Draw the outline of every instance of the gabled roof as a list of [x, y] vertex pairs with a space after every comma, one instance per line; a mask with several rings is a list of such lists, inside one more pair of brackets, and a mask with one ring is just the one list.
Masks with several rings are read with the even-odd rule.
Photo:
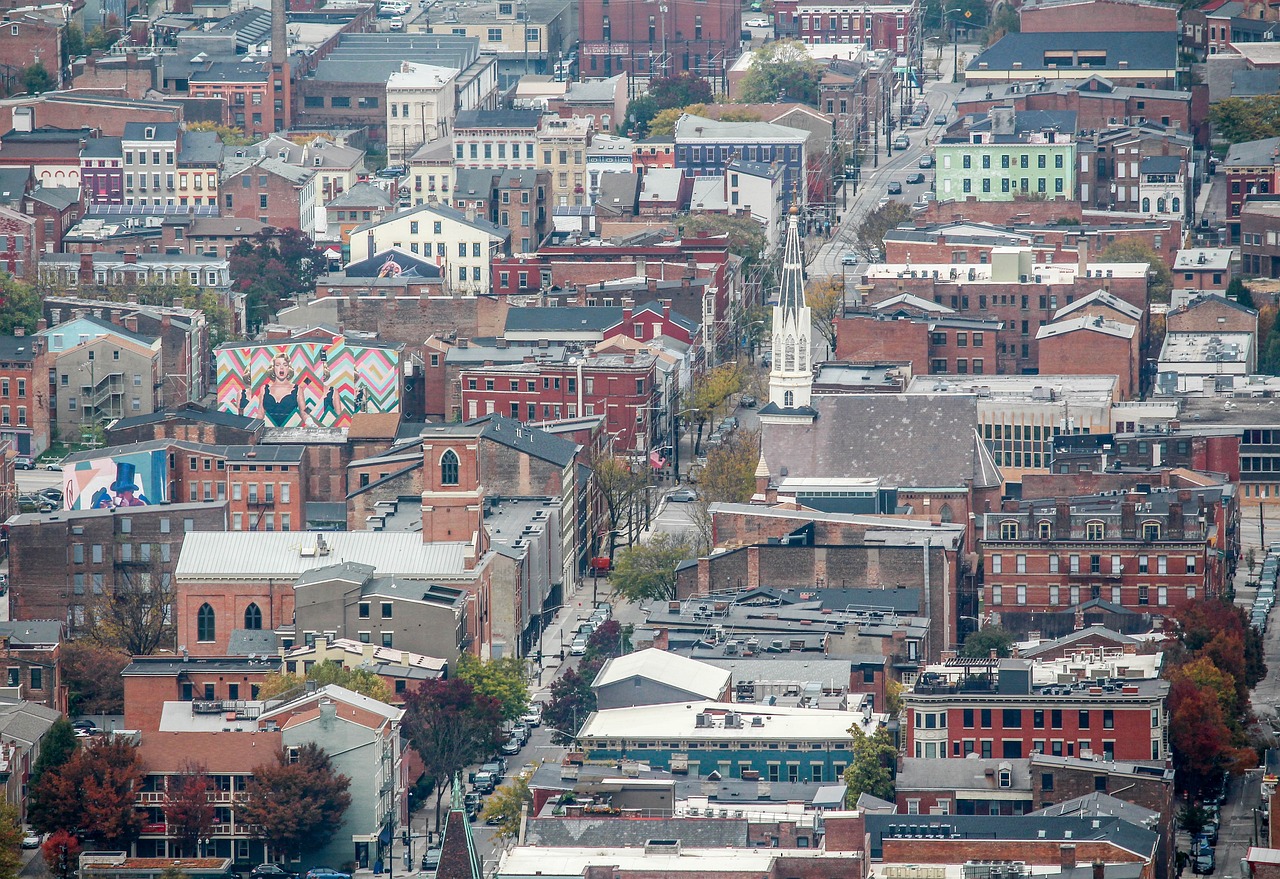
[[719, 700], [730, 680], [732, 674], [727, 670], [659, 649], [650, 648], [611, 659], [601, 668], [592, 684], [593, 689], [639, 678], [656, 680], [685, 691], [693, 696], [709, 700]]
[[[996, 43], [974, 57], [966, 67], [967, 71], [1008, 71], [1019, 69], [1024, 73], [1052, 69], [1060, 73], [1075, 69], [1085, 73], [1091, 69], [1102, 69], [1114, 72], [1122, 70], [1171, 70], [1176, 66], [1178, 33], [1146, 32], [1139, 33], [1119, 32], [1036, 32], [1032, 33], [1008, 33]], [[1105, 61], [1091, 68], [1052, 67], [1045, 61], [1049, 52], [1069, 52], [1074, 49], [1105, 53]]]
[[380, 221], [363, 224], [355, 229], [351, 234], [356, 234], [415, 215], [426, 214], [457, 222], [504, 240], [510, 236], [510, 230], [493, 224], [478, 217], [470, 217], [462, 211], [436, 203], [427, 203], [387, 217]]
[[1271, 166], [1280, 162], [1280, 137], [1272, 137], [1258, 140], [1239, 143], [1230, 146], [1223, 164], [1227, 167], [1238, 166]]
[[1140, 321], [1143, 314], [1142, 310], [1122, 299], [1104, 290], [1100, 289], [1064, 306], [1054, 313], [1053, 320], [1057, 321], [1073, 313], [1092, 306], [1103, 306], [1136, 321]]
[[1101, 636], [1117, 645], [1137, 644], [1138, 640], [1100, 625], [1094, 625], [1075, 631], [1056, 639], [1043, 641], [1028, 649], [1020, 650], [1018, 655], [1023, 658], [1031, 658], [1069, 646], [1088, 637]]
[[1251, 316], [1257, 316], [1257, 311], [1242, 304], [1235, 300], [1223, 295], [1210, 294], [1192, 296], [1188, 301], [1174, 309], [1169, 313], [1186, 313], [1203, 306], [1210, 305], [1229, 308]]
[[1137, 331], [1136, 326], [1106, 319], [1101, 316], [1086, 316], [1056, 321], [1039, 328], [1036, 335], [1037, 341], [1076, 332], [1088, 332], [1125, 339], [1132, 339]]
[[954, 310], [940, 304], [909, 293], [904, 292], [868, 306], [875, 311], [890, 311], [897, 307], [902, 306], [922, 311], [928, 314], [955, 314]]
[[437, 879], [482, 879], [482, 860], [476, 848], [469, 821], [463, 804], [462, 783], [460, 777], [454, 777], [451, 801], [440, 845], [440, 860], [435, 874]]
[[1099, 791], [1094, 791], [1081, 796], [1028, 813], [1033, 816], [1115, 817], [1136, 825], [1149, 828], [1154, 827], [1159, 823], [1160, 813], [1137, 804], [1120, 799]]

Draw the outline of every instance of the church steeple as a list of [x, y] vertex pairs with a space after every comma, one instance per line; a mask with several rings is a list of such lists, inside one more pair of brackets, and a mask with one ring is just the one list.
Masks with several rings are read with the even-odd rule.
[[811, 343], [812, 335], [811, 312], [805, 301], [804, 286], [804, 266], [799, 236], [798, 209], [793, 204], [788, 219], [778, 303], [773, 310], [772, 343], [772, 361], [769, 386], [770, 410], [784, 412], [810, 409], [812, 386]]

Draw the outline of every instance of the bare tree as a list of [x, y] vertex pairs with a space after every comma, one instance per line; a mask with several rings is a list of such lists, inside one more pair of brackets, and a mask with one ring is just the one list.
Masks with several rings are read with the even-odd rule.
[[92, 596], [86, 608], [86, 634], [93, 643], [132, 655], [149, 655], [162, 648], [174, 649], [176, 636], [173, 611], [176, 596], [172, 581], [172, 564], [154, 560], [148, 543], [133, 548], [141, 554], [143, 545], [149, 557], [134, 564], [125, 563], [117, 567], [117, 579], [114, 585]]

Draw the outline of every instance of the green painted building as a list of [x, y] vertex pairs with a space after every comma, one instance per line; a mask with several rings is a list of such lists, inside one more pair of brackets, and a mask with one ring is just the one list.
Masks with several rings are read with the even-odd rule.
[[1048, 199], [1075, 199], [1076, 173], [1075, 112], [1031, 111], [1016, 114], [1009, 108], [993, 108], [989, 115], [969, 126], [969, 142], [942, 142], [935, 147], [936, 197], [941, 201], [974, 198], [980, 201], [1010, 201], [1017, 197], [1038, 197]]

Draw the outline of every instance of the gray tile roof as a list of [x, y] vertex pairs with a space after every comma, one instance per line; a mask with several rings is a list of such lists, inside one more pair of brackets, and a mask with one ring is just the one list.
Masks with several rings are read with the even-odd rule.
[[1082, 73], [1092, 70], [1118, 71], [1123, 60], [1129, 70], [1172, 70], [1176, 65], [1178, 33], [1149, 33], [1050, 32], [1045, 33], [1009, 33], [972, 60], [965, 69], [977, 72], [983, 63], [988, 71], [1010, 71], [1019, 63], [1023, 72], [1051, 69], [1060, 72], [1065, 68], [1050, 68], [1045, 61], [1046, 51], [1069, 51], [1075, 49], [1106, 52], [1105, 65], [1081, 69]]
[[259, 630], [233, 629], [230, 634], [227, 651], [228, 656], [275, 656], [278, 648], [278, 640], [275, 632], [267, 629]]
[[1224, 164], [1228, 166], [1269, 166], [1278, 162], [1277, 156], [1280, 152], [1280, 137], [1274, 137], [1234, 144], [1230, 146]]
[[24, 646], [60, 643], [64, 634], [64, 626], [62, 622], [54, 620], [27, 620], [0, 624], [0, 637], [7, 638], [12, 646]]
[[520, 422], [505, 416], [495, 413], [476, 420], [485, 424], [481, 435], [490, 440], [527, 453], [562, 467], [567, 466], [575, 457], [579, 446], [575, 443], [537, 428], [525, 427], [517, 433]]
[[81, 152], [81, 156], [85, 158], [122, 158], [122, 139], [118, 137], [98, 137], [89, 139]]
[[977, 396], [963, 395], [847, 394], [814, 397], [813, 404], [819, 415], [812, 423], [768, 424], [763, 433], [763, 454], [772, 473], [796, 477], [879, 478], [887, 485], [905, 488], [946, 487], [999, 485], [1001, 477], [983, 443], [977, 438]]
[[[150, 141], [158, 143], [177, 140], [181, 126], [177, 123], [160, 123], [126, 122], [124, 127], [122, 141]], [[149, 139], [145, 137], [147, 128], [154, 129], [154, 136]]]
[[1177, 174], [1183, 170], [1183, 160], [1177, 156], [1170, 155], [1166, 156], [1144, 156], [1140, 162], [1140, 169], [1142, 174], [1154, 173]]
[[55, 721], [62, 716], [60, 712], [36, 703], [21, 701], [0, 703], [0, 738], [31, 744], [38, 743]]
[[666, 818], [629, 821], [612, 818], [576, 818], [549, 817], [528, 819], [525, 844], [550, 847], [642, 847], [651, 839], [678, 839], [685, 848], [739, 848], [748, 846], [748, 821], [744, 818]]
[[527, 110], [499, 108], [500, 109], [485, 109], [461, 110], [456, 114], [453, 127], [455, 131], [469, 129], [537, 129], [542, 116], [541, 111], [534, 109]]
[[64, 210], [80, 201], [80, 192], [79, 188], [49, 187], [41, 185], [31, 192], [31, 199], [47, 205], [59, 211]]
[[32, 170], [28, 165], [8, 168], [0, 168], [0, 205], [9, 205], [16, 204], [25, 194], [27, 185], [32, 176]]
[[211, 131], [188, 131], [184, 133], [181, 150], [177, 158], [178, 164], [216, 164], [220, 162], [223, 154], [223, 144], [218, 134]]
[[870, 839], [871, 858], [876, 859], [883, 857], [883, 839], [888, 838], [908, 838], [924, 835], [934, 824], [949, 825], [951, 838], [999, 841], [1025, 841], [1045, 839], [1063, 842], [1106, 841], [1144, 858], [1154, 858], [1159, 836], [1154, 832], [1114, 817], [1091, 818], [1026, 815], [1018, 817], [949, 815], [945, 816], [885, 815], [867, 815], [866, 829]]
[[[1034, 816], [1045, 816], [1116, 817], [1140, 826], [1151, 827], [1160, 821], [1160, 813], [1136, 804], [1119, 799], [1102, 792], [1096, 791], [1029, 813]], [[934, 760], [934, 764], [944, 761]]]
[[[944, 760], [908, 757], [901, 760], [901, 767], [896, 777], [896, 787], [898, 791], [911, 790], [948, 790], [961, 791], [984, 790], [1012, 790], [1028, 792], [1032, 789], [1029, 759], [970, 758], [953, 760]], [[1001, 788], [998, 784], [998, 772], [1005, 767], [1011, 772], [1011, 787]]]

